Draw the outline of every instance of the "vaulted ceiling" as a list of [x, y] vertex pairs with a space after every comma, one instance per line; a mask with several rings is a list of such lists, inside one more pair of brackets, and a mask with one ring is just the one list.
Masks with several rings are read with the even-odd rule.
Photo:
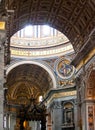
[[[92, 32], [94, 28], [95, 22], [95, 0], [6, 0], [6, 8], [9, 13], [10, 16], [11, 14], [11, 19], [10, 17], [8, 25], [9, 29], [9, 35], [11, 36], [17, 31], [24, 27], [25, 25], [30, 24], [36, 25], [49, 24], [50, 26], [55, 28], [63, 33], [68, 37], [72, 44], [74, 48], [75, 52], [77, 52], [78, 53], [84, 45], [85, 43], [88, 39]], [[11, 13], [13, 9], [14, 13]]]
[[[94, 47], [95, 43], [94, 44], [95, 34], [90, 43], [89, 40], [91, 40], [91, 36], [95, 30], [94, 31], [95, 21], [95, 0], [6, 0], [5, 3], [5, 7], [7, 11], [8, 16], [7, 27], [8, 37], [10, 37], [19, 30], [23, 28], [25, 26], [29, 24], [36, 25], [40, 25], [47, 24], [51, 26], [65, 34], [69, 39], [73, 46], [76, 54], [78, 56], [76, 59], [77, 63], [80, 60]], [[31, 86], [31, 88], [35, 87], [35, 91], [36, 93], [36, 88], [42, 90], [43, 87], [45, 93], [50, 85], [49, 83], [51, 79], [48, 79], [49, 76], [46, 71], [45, 71], [41, 68], [37, 66], [31, 65], [21, 65], [11, 71], [8, 76], [7, 81], [9, 88], [9, 89], [12, 88], [13, 90], [12, 92], [16, 92], [17, 93], [13, 95], [20, 95], [21, 90], [18, 90], [21, 86], [23, 91], [26, 87], [24, 86]], [[12, 96], [10, 91], [9, 93], [9, 97]], [[19, 86], [20, 87], [16, 87], [17, 90], [15, 91], [15, 86]], [[28, 95], [25, 92], [24, 95]], [[29, 88], [27, 91], [30, 92]], [[41, 84], [39, 86], [38, 82], [39, 83]], [[43, 79], [44, 76], [44, 81]]]
[[24, 65], [20, 65], [11, 70], [7, 76], [7, 82], [8, 92], [7, 99], [15, 103], [22, 103], [22, 98], [25, 100], [23, 100], [26, 104], [28, 99], [29, 100], [33, 94], [34, 98], [38, 99], [38, 97], [42, 95], [43, 97], [45, 93], [52, 87], [53, 87], [52, 80], [50, 76], [46, 70], [45, 70], [41, 67], [37, 65], [29, 64], [22, 64]]

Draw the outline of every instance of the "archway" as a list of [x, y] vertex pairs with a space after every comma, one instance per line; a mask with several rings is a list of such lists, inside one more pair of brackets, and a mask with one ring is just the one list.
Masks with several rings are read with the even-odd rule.
[[[7, 68], [6, 74], [7, 76], [7, 80], [6, 85], [8, 89], [6, 91], [6, 99], [7, 103], [5, 105], [5, 109], [6, 109], [11, 112], [14, 112], [12, 111], [14, 108], [15, 115], [19, 109], [20, 111], [20, 107], [24, 105], [25, 106], [24, 108], [26, 109], [26, 106], [29, 106], [31, 98], [31, 95], [33, 99], [37, 99], [36, 100], [37, 109], [41, 109], [39, 108], [40, 100], [39, 102], [39, 97], [42, 96], [44, 100], [45, 95], [49, 90], [50, 89], [55, 87], [56, 89], [56, 79], [53, 72], [52, 71], [49, 67], [42, 63], [35, 61], [21, 61], [23, 62], [18, 62], [11, 65]], [[37, 120], [41, 120], [43, 119], [39, 119], [31, 118], [32, 121], [33, 119]], [[43, 123], [44, 122], [45, 120], [41, 122]], [[38, 114], [40, 115], [39, 111]], [[34, 107], [33, 110], [34, 112]], [[36, 118], [36, 115], [35, 116]], [[42, 125], [43, 127], [43, 124]]]
[[[84, 41], [85, 41], [90, 34], [91, 30], [95, 29], [94, 28], [93, 19], [94, 21], [94, 7], [93, 5], [95, 4], [94, 1], [85, 1], [87, 0], [81, 1], [83, 0], [76, 1], [58, 0], [60, 1], [54, 0], [49, 1], [43, 0], [37, 0], [29, 1], [31, 0], [24, 1], [26, 0], [18, 1], [9, 1], [7, 0], [5, 5], [10, 14], [10, 10], [11, 12], [11, 16], [9, 19], [9, 27], [8, 31], [9, 33], [9, 37], [10, 37], [19, 30], [23, 28], [25, 25], [29, 24], [36, 25], [40, 25], [47, 24], [55, 28], [65, 34], [69, 39], [72, 43], [73, 46], [75, 50], [75, 52], [78, 52], [82, 48], [85, 43]], [[92, 17], [92, 21], [91, 19]]]
[[15, 69], [15, 67], [25, 64], [29, 64], [30, 65], [31, 64], [36, 65], [42, 68], [46, 71], [47, 71], [47, 72], [51, 78], [53, 83], [53, 86], [51, 87], [56, 88], [57, 84], [57, 80], [55, 75], [51, 68], [46, 64], [44, 62], [40, 62], [39, 60], [39, 62], [35, 60], [31, 61], [25, 60], [27, 61], [22, 61], [18, 62], [20, 61], [16, 62], [10, 64], [12, 65], [6, 66], [6, 75], [8, 75], [11, 70], [14, 69]]

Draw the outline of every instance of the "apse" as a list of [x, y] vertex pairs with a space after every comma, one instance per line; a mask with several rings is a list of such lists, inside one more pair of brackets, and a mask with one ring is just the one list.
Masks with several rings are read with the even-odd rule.
[[20, 65], [14, 68], [8, 73], [7, 78], [7, 87], [8, 89], [7, 94], [6, 98], [7, 96], [7, 102], [8, 100], [9, 104], [28, 104], [31, 97], [32, 95], [39, 103], [39, 98], [42, 97], [44, 98], [45, 94], [53, 87], [53, 82], [51, 77], [47, 71], [43, 68], [37, 65], [31, 64], [24, 64]]

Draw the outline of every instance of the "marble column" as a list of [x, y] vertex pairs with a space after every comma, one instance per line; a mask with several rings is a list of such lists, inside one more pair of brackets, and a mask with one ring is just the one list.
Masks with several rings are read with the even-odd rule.
[[53, 122], [52, 126], [52, 130], [61, 130], [62, 128], [61, 129], [62, 121], [62, 110], [61, 101], [54, 101], [53, 109], [52, 114], [53, 119], [52, 120], [52, 124]]
[[4, 95], [3, 91], [4, 79], [4, 48], [2, 45], [2, 48], [0, 50], [0, 130], [3, 130], [3, 107]]

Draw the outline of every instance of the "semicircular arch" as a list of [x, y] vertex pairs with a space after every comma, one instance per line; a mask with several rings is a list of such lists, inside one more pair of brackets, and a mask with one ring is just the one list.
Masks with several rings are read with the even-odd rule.
[[12, 64], [6, 68], [6, 75], [8, 75], [11, 70], [12, 72], [12, 69], [16, 68], [18, 66], [25, 64], [31, 64], [36, 65], [43, 68], [46, 72], [47, 71], [52, 80], [53, 86], [53, 88], [56, 88], [57, 86], [57, 80], [55, 75], [53, 71], [49, 66], [42, 62], [42, 63], [35, 61], [19, 61], [21, 62], [17, 62]]

